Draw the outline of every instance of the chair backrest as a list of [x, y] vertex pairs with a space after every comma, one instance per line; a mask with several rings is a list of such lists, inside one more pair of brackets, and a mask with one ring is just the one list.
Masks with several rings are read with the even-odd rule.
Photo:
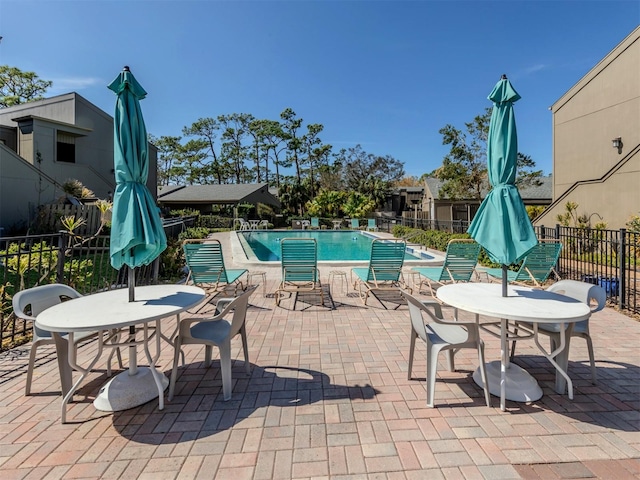
[[573, 280], [560, 280], [547, 288], [547, 290], [553, 292], [568, 296], [584, 303], [590, 307], [592, 313], [602, 310], [606, 304], [606, 292], [601, 286]]
[[224, 283], [228, 283], [228, 280], [224, 263], [221, 243], [217, 240], [185, 240], [183, 244], [183, 248], [185, 255], [186, 263], [189, 269], [189, 278], [193, 281], [195, 285]]
[[374, 218], [369, 218], [367, 221], [367, 228], [371, 229], [373, 228], [377, 228], [376, 221], [376, 219]]
[[371, 253], [368, 270], [367, 281], [377, 282], [382, 281], [390, 281], [394, 282], [399, 280], [404, 261], [406, 246], [406, 241], [399, 239], [388, 240], [378, 239], [373, 239], [371, 247]]
[[[454, 321], [445, 321], [440, 304], [436, 301], [430, 301], [424, 302], [403, 291], [402, 294], [407, 301], [413, 330], [425, 341], [427, 333], [425, 323], [429, 324], [429, 329], [447, 343], [451, 345], [467, 345], [478, 341], [479, 337], [479, 330], [476, 321], [462, 321], [458, 319]], [[427, 323], [424, 319], [425, 313], [428, 319]]]
[[[68, 299], [78, 298], [82, 295], [72, 288], [66, 285], [57, 283], [38, 286], [23, 290], [16, 293], [12, 299], [12, 303], [14, 314], [17, 318], [29, 320], [34, 320], [43, 311]], [[34, 325], [34, 331], [38, 337], [51, 337], [50, 333], [40, 329]]]
[[448, 243], [440, 281], [469, 282], [476, 266], [481, 247], [478, 243], [470, 239], [452, 239]]
[[432, 305], [434, 312], [429, 311], [422, 302], [415, 297], [403, 291], [402, 295], [408, 303], [410, 318], [413, 330], [415, 331], [422, 340], [426, 341], [426, 335], [425, 320], [422, 313], [425, 313], [429, 316], [431, 320], [436, 320], [432, 317], [443, 318], [442, 313], [441, 306], [436, 303]]
[[352, 230], [353, 229], [359, 229], [360, 227], [359, 220], [355, 218], [352, 218], [350, 221]]
[[562, 243], [555, 241], [541, 241], [525, 257], [515, 279], [517, 281], [534, 281], [538, 283], [545, 282], [557, 264], [562, 248]]
[[319, 228], [319, 218], [315, 217], [312, 217], [310, 226], [313, 228]]
[[281, 261], [283, 280], [290, 282], [316, 282], [318, 279], [317, 262], [317, 243], [315, 239], [311, 238], [285, 238], [281, 240]]
[[249, 298], [258, 286], [255, 285], [250, 287], [249, 287], [240, 295], [234, 298], [228, 303], [224, 307], [220, 312], [214, 316], [218, 318], [223, 318], [231, 311], [233, 311], [233, 315], [230, 328], [229, 337], [232, 338], [239, 332], [246, 320], [246, 315], [249, 303]]

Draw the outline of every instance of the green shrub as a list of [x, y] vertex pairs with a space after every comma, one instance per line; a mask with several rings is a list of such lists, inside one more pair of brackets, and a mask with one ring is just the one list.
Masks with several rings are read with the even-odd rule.
[[[436, 230], [428, 230], [426, 231], [405, 226], [397, 225], [392, 228], [393, 235], [398, 238], [406, 238], [412, 243], [420, 244], [428, 248], [440, 251], [445, 252], [448, 244], [451, 239], [460, 239], [471, 238], [467, 233], [459, 234]], [[492, 262], [484, 249], [481, 249], [478, 261], [481, 265], [491, 267], [499, 267], [500, 265]]]
[[215, 230], [227, 230], [233, 227], [232, 223], [233, 219], [226, 217], [215, 215], [199, 215], [196, 220], [196, 226], [210, 229]]
[[397, 225], [393, 227], [392, 232], [395, 237], [408, 239], [412, 243], [420, 244], [426, 247], [440, 251], [446, 251], [447, 245], [451, 239], [460, 238], [469, 238], [469, 234], [459, 234], [436, 230], [422, 230], [404, 226]]
[[189, 227], [183, 232], [178, 235], [178, 241], [180, 243], [186, 239], [202, 239], [207, 237], [211, 233], [209, 228], [201, 227]]

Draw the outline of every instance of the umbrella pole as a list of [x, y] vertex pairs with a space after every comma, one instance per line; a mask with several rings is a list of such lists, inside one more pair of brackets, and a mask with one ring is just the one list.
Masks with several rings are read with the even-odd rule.
[[508, 269], [507, 265], [503, 264], [502, 265], [502, 296], [504, 297], [508, 296], [507, 293], [507, 287]]
[[135, 270], [132, 266], [128, 266], [128, 278], [129, 298], [129, 302], [134, 302], [135, 300]]
[[[135, 326], [130, 326], [130, 332], [131, 344], [129, 347], [129, 375], [132, 376], [137, 374], [137, 357], [135, 336], [136, 332]], [[128, 266], [128, 278], [129, 298], [129, 302], [135, 301], [135, 270], [132, 266]]]

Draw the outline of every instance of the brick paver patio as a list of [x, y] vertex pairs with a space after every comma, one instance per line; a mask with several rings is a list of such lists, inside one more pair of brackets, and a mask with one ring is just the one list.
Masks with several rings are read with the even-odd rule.
[[[234, 390], [232, 401], [223, 402], [218, 361], [205, 370], [203, 347], [186, 346], [186, 366], [180, 370], [174, 400], [159, 412], [157, 400], [128, 411], [114, 413], [96, 412], [91, 402], [106, 379], [104, 360], [80, 389], [68, 411], [69, 424], [60, 424], [59, 382], [53, 347], [41, 347], [31, 397], [24, 397], [28, 345], [0, 354], [0, 476], [3, 480], [35, 478], [150, 478], [283, 479], [321, 478], [344, 479], [465, 479], [640, 478], [640, 323], [608, 308], [591, 317], [591, 331], [597, 358], [598, 384], [592, 386], [585, 342], [579, 339], [572, 340], [569, 373], [574, 381], [575, 400], [553, 392], [554, 370], [530, 342], [519, 342], [516, 362], [535, 376], [545, 392], [541, 400], [529, 403], [507, 402], [508, 412], [500, 412], [498, 399], [492, 396], [493, 408], [488, 408], [470, 375], [477, 366], [474, 350], [462, 350], [456, 357], [456, 372], [448, 372], [442, 361], [436, 386], [436, 408], [427, 408], [424, 376], [407, 381], [409, 326], [407, 306], [385, 311], [375, 299], [365, 308], [352, 290], [345, 294], [337, 283], [331, 293], [336, 309], [319, 306], [316, 298], [299, 298], [294, 312], [291, 301], [283, 300], [281, 309], [259, 289], [253, 294], [247, 320], [252, 376], [245, 376], [239, 338], [232, 343]], [[485, 335], [487, 362], [499, 358], [499, 340]], [[267, 271], [267, 292], [273, 292], [280, 277], [278, 268], [248, 267]], [[164, 343], [159, 367], [168, 375], [171, 368], [172, 348]], [[417, 348], [414, 375], [425, 371], [424, 344]], [[82, 358], [96, 347], [90, 343], [81, 349]], [[334, 267], [320, 266], [323, 281]], [[167, 318], [165, 332], [172, 332], [175, 321]]]

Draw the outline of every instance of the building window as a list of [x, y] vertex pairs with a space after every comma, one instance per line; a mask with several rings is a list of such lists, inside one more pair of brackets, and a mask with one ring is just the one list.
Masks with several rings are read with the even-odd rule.
[[75, 137], [67, 133], [61, 132], [57, 132], [57, 161], [62, 162], [71, 163], [75, 163]]

